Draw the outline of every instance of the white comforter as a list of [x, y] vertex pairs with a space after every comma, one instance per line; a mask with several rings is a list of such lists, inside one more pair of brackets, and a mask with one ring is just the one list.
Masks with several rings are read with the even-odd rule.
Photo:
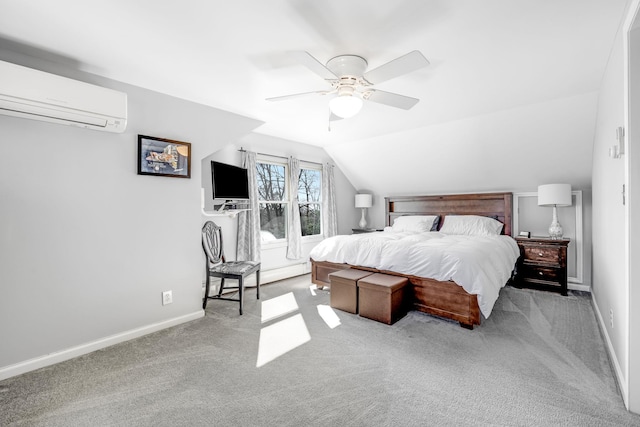
[[480, 309], [485, 318], [489, 317], [500, 290], [507, 283], [519, 254], [519, 250], [514, 239], [508, 236], [476, 236], [448, 235], [438, 232], [416, 233], [385, 231], [372, 233], [335, 236], [324, 240], [311, 251], [310, 256], [314, 261], [324, 261], [369, 267], [444, 281], [453, 280], [470, 294], [477, 294]]

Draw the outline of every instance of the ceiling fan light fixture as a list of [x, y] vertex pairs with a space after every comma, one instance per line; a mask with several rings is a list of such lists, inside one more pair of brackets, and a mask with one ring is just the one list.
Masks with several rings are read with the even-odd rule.
[[330, 115], [328, 121], [352, 117], [359, 113], [365, 100], [409, 111], [419, 100], [419, 99], [377, 89], [370, 87], [381, 82], [396, 78], [429, 65], [429, 61], [417, 49], [377, 67], [372, 70], [367, 71], [368, 64], [364, 58], [356, 55], [340, 55], [332, 58], [324, 65], [309, 53], [305, 51], [294, 52], [297, 59], [310, 70], [326, 81], [331, 86], [332, 90], [317, 91], [267, 98], [268, 101], [278, 101], [312, 95], [320, 95], [337, 94], [329, 102]]
[[340, 95], [334, 98], [329, 102], [329, 106], [332, 113], [342, 118], [349, 118], [354, 116], [362, 109], [363, 101], [360, 97], [347, 94], [343, 95]]

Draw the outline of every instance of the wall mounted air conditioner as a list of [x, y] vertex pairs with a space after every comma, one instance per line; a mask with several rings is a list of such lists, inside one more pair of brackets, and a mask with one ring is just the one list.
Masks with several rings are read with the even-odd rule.
[[2, 61], [0, 61], [0, 114], [81, 127], [97, 130], [120, 133], [125, 130], [127, 121], [127, 94], [121, 92]]

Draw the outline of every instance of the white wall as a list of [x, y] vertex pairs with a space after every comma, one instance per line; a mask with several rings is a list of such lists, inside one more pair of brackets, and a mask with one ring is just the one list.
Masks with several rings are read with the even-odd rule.
[[[597, 104], [597, 92], [591, 93], [511, 109], [435, 125], [384, 135], [348, 144], [334, 144], [325, 149], [345, 171], [349, 179], [358, 189], [369, 190], [374, 194], [374, 205], [368, 212], [369, 226], [384, 227], [384, 196], [489, 192], [501, 191], [522, 192], [536, 191], [538, 185], [553, 182], [570, 183], [574, 190], [591, 190], [592, 145]], [[590, 240], [590, 227], [584, 227], [585, 240]], [[585, 210], [590, 211], [590, 198], [584, 198]]]
[[[8, 51], [0, 51], [0, 59], [86, 81], [128, 93], [129, 121], [125, 134], [113, 134], [0, 115], [0, 151], [4, 160], [0, 172], [0, 348], [0, 379], [99, 347], [151, 329], [201, 316], [201, 291], [202, 261], [200, 241], [200, 159], [246, 134], [259, 125], [258, 121], [84, 73]], [[169, 138], [192, 143], [192, 179], [141, 176], [136, 175], [137, 134]], [[165, 290], [173, 290], [173, 305], [161, 306], [161, 293]]]
[[[259, 121], [78, 71], [60, 64], [0, 49], [0, 59], [122, 91], [128, 94], [129, 121], [125, 134], [113, 134], [0, 115], [0, 148], [6, 160], [0, 170], [0, 286], [3, 296], [0, 300], [0, 379], [53, 363], [142, 334], [201, 316], [203, 259], [200, 241], [201, 213], [202, 160], [215, 152], [221, 161], [240, 163], [237, 149], [241, 146], [251, 150], [317, 162], [333, 162], [322, 148], [255, 134], [242, 138], [260, 125]], [[192, 143], [191, 180], [136, 175], [137, 134], [173, 139]], [[338, 212], [338, 232], [347, 234], [356, 222], [357, 213], [353, 205], [355, 190], [340, 169], [335, 168]], [[263, 266], [266, 270], [307, 262], [309, 252], [316, 242], [305, 242], [303, 258], [299, 261], [285, 260], [286, 246], [267, 247], [263, 252]], [[236, 220], [224, 217], [219, 220], [225, 228], [228, 254], [235, 255]], [[161, 291], [173, 290], [173, 305], [161, 306]]]
[[336, 144], [326, 147], [327, 151], [344, 171], [356, 188], [372, 188], [382, 197], [392, 195], [435, 194], [499, 191], [533, 191], [542, 183], [557, 182], [570, 183], [575, 190], [591, 189], [592, 144], [597, 103], [597, 92], [580, 95], [435, 125], [380, 136], [347, 144]]
[[640, 324], [640, 266], [637, 261], [640, 257], [640, 81], [640, 18], [638, 14], [640, 10], [640, 0], [631, 1], [624, 28], [628, 41], [628, 45], [624, 47], [628, 57], [625, 68], [626, 74], [625, 80], [628, 84], [626, 104], [627, 108], [625, 122], [628, 138], [624, 157], [626, 170], [627, 206], [626, 214], [627, 242], [628, 289], [629, 293], [627, 305], [629, 312], [629, 388], [628, 407], [632, 412], [640, 413], [640, 328], [634, 327]]
[[594, 142], [592, 189], [593, 199], [593, 273], [592, 295], [611, 355], [613, 363], [626, 403], [628, 399], [630, 373], [628, 369], [629, 359], [629, 332], [630, 324], [628, 300], [629, 294], [626, 274], [628, 270], [626, 244], [626, 215], [622, 195], [623, 185], [627, 183], [625, 176], [625, 157], [616, 160], [608, 156], [608, 149], [616, 143], [616, 127], [625, 125], [625, 73], [624, 32], [622, 28], [617, 35], [603, 80], [598, 101], [598, 112]]

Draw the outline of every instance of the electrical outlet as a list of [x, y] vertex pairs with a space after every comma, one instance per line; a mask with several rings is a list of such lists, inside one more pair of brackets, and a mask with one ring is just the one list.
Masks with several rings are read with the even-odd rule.
[[612, 329], [614, 326], [614, 316], [613, 311], [614, 310], [610, 309], [610, 324]]
[[170, 290], [168, 291], [164, 291], [162, 294], [162, 305], [165, 305], [170, 304], [173, 302], [172, 295], [172, 291]]

